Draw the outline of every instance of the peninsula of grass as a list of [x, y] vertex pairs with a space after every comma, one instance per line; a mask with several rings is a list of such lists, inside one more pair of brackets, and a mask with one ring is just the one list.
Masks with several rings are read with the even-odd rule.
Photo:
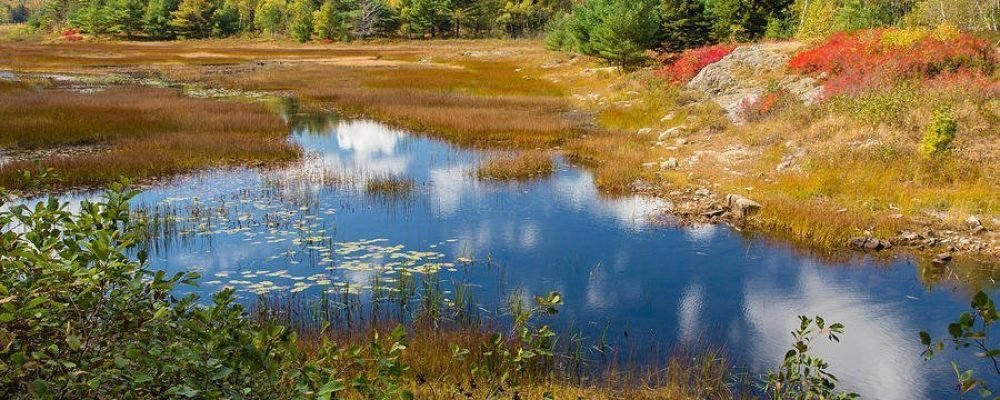
[[549, 176], [555, 171], [555, 165], [550, 154], [542, 151], [524, 151], [526, 152], [493, 156], [480, 162], [475, 171], [475, 176], [480, 180], [493, 180], [500, 181], [537, 179]]
[[20, 180], [20, 170], [52, 169], [58, 179], [53, 184], [58, 187], [96, 187], [124, 177], [150, 179], [219, 166], [267, 164], [295, 159], [300, 155], [300, 149], [288, 141], [286, 124], [264, 104], [191, 98], [174, 89], [125, 86], [115, 86], [79, 92], [68, 88], [7, 84], [0, 92], [0, 146], [12, 152], [13, 161], [0, 165], [0, 186], [12, 189], [33, 189]]

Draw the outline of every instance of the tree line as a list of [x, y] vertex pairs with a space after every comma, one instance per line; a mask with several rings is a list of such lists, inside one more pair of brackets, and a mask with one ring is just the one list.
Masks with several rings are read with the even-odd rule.
[[967, 31], [997, 31], [1000, 24], [1000, 1], [996, 0], [0, 0], [0, 21], [28, 22], [33, 28], [47, 30], [75, 28], [92, 35], [165, 40], [180, 38], [218, 38], [234, 36], [282, 36], [300, 40], [349, 40], [379, 37], [416, 39], [443, 38], [526, 37], [546, 32], [548, 47], [599, 56], [624, 67], [639, 62], [644, 51], [656, 48], [670, 52], [720, 42], [750, 41], [765, 38], [814, 38], [840, 31], [893, 26], [935, 26], [945, 22]]
[[573, 5], [570, 13], [553, 18], [548, 29], [547, 46], [552, 49], [574, 51], [603, 58], [621, 67], [633, 65], [644, 59], [644, 51], [655, 49], [670, 52], [721, 42], [741, 42], [765, 39], [809, 38], [826, 36], [835, 32], [886, 27], [932, 27], [945, 23], [967, 31], [997, 31], [1000, 19], [1000, 1], [994, 0], [587, 0]]
[[299, 41], [320, 40], [334, 40], [343, 41], [376, 37], [441, 38], [520, 37], [535, 35], [543, 31], [552, 17], [569, 11], [573, 0], [236, 0], [44, 0], [37, 10], [25, 10], [21, 18], [37, 29], [52, 30], [75, 28], [92, 35], [117, 37], [129, 39], [144, 38], [163, 40], [179, 38], [196, 39], [262, 35], [287, 36]]

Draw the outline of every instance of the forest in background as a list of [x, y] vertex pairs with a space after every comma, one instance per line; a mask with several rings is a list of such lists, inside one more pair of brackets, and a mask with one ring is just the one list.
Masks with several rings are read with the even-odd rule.
[[550, 48], [578, 51], [619, 61], [637, 57], [644, 50], [658, 48], [672, 52], [713, 43], [773, 39], [822, 37], [838, 31], [890, 27], [933, 27], [945, 22], [966, 31], [997, 31], [1000, 18], [1000, 0], [556, 0], [4, 0], [0, 5], [0, 21], [25, 24], [34, 31], [49, 32], [72, 30], [98, 37], [157, 40], [239, 37], [288, 37], [302, 42], [314, 40], [341, 41], [376, 38], [507, 38], [538, 37], [548, 32]]

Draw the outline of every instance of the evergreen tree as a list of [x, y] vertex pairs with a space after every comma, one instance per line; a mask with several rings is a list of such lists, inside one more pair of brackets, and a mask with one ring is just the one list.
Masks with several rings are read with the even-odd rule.
[[177, 11], [171, 13], [172, 18], [169, 24], [179, 33], [186, 38], [209, 38], [216, 23], [215, 18], [215, 12], [217, 8], [217, 4], [210, 0], [182, 0], [178, 7]]
[[662, 45], [665, 50], [675, 52], [690, 48], [697, 47], [711, 42], [711, 32], [712, 22], [706, 14], [704, 6], [701, 0], [661, 0], [659, 9], [662, 21]]
[[212, 35], [219, 37], [226, 37], [240, 33], [242, 29], [240, 13], [236, 5], [229, 1], [213, 0], [219, 3], [214, 14], [214, 22], [212, 31]]
[[255, 14], [255, 23], [257, 27], [267, 34], [282, 34], [287, 24], [287, 5], [285, 0], [261, 0], [258, 4]]
[[170, 22], [172, 18], [171, 12], [175, 11], [178, 5], [177, 0], [150, 0], [146, 5], [142, 20], [143, 29], [151, 38], [158, 39], [168, 39], [173, 37], [173, 30]]
[[142, 30], [144, 9], [141, 0], [108, 0], [105, 12], [109, 22], [109, 31], [124, 36], [128, 39], [132, 39], [134, 34]]
[[79, 9], [73, 16], [71, 21], [74, 26], [87, 33], [98, 36], [108, 33], [110, 25], [110, 19], [106, 11], [104, 1], [102, 0], [81, 0]]
[[321, 39], [332, 40], [338, 38], [338, 32], [339, 20], [338, 12], [335, 5], [334, 0], [325, 0], [318, 10], [313, 12], [313, 27], [318, 38]]
[[236, 16], [236, 28], [237, 32], [250, 32], [253, 28], [254, 14], [257, 3], [255, 0], [225, 0], [224, 4], [226, 8], [235, 10]]
[[451, 0], [401, 0], [401, 15], [404, 25], [408, 29], [409, 33], [414, 33], [421, 37], [428, 35], [432, 37], [437, 37], [442, 28], [446, 28], [447, 22], [450, 22], [448, 17], [451, 12]]
[[293, 0], [288, 4], [289, 22], [288, 30], [293, 38], [300, 42], [306, 42], [311, 40], [313, 29], [313, 12], [311, 0]]
[[644, 52], [655, 45], [660, 21], [659, 15], [656, 11], [657, 4], [655, 0], [610, 0], [609, 5], [600, 17], [601, 21], [595, 26], [591, 37], [592, 47], [597, 55], [615, 64], [621, 69], [627, 68], [644, 59]]

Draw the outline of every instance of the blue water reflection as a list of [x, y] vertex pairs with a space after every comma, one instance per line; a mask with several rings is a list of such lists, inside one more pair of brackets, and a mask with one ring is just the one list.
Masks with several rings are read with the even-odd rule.
[[[193, 290], [208, 293], [229, 285], [252, 299], [255, 292], [280, 291], [316, 294], [333, 285], [364, 286], [385, 268], [432, 268], [476, 284], [476, 299], [488, 305], [513, 288], [524, 288], [526, 293], [563, 292], [567, 303], [557, 320], [594, 338], [606, 328], [612, 340], [640, 360], [652, 357], [644, 346], [652, 342], [665, 350], [679, 343], [709, 340], [728, 345], [740, 362], [759, 373], [776, 366], [789, 345], [797, 314], [818, 314], [848, 326], [839, 345], [819, 345], [819, 354], [830, 361], [845, 387], [874, 399], [921, 399], [954, 397], [949, 359], [922, 361], [917, 332], [925, 329], [941, 337], [948, 322], [966, 308], [969, 292], [958, 284], [940, 283], [931, 288], [922, 283], [913, 260], [878, 262], [867, 260], [834, 261], [816, 257], [787, 245], [751, 238], [723, 226], [665, 227], [650, 219], [670, 205], [660, 200], [641, 197], [608, 198], [598, 193], [589, 172], [562, 164], [553, 177], [529, 183], [497, 184], [479, 182], [469, 174], [483, 154], [403, 132], [369, 120], [339, 120], [331, 116], [311, 116], [307, 122], [297, 121], [292, 137], [310, 153], [304, 161], [275, 171], [235, 170], [207, 172], [144, 191], [136, 205], [185, 216], [198, 209], [201, 223], [158, 240], [151, 256], [154, 267], [174, 271], [193, 268], [204, 272], [204, 285]], [[364, 193], [364, 180], [384, 176], [406, 177], [415, 182], [414, 194], [404, 199], [384, 202]], [[464, 260], [491, 260], [489, 269], [479, 262], [463, 268]], [[381, 255], [365, 258], [357, 248], [372, 250]], [[963, 366], [985, 366], [962, 357]]]

